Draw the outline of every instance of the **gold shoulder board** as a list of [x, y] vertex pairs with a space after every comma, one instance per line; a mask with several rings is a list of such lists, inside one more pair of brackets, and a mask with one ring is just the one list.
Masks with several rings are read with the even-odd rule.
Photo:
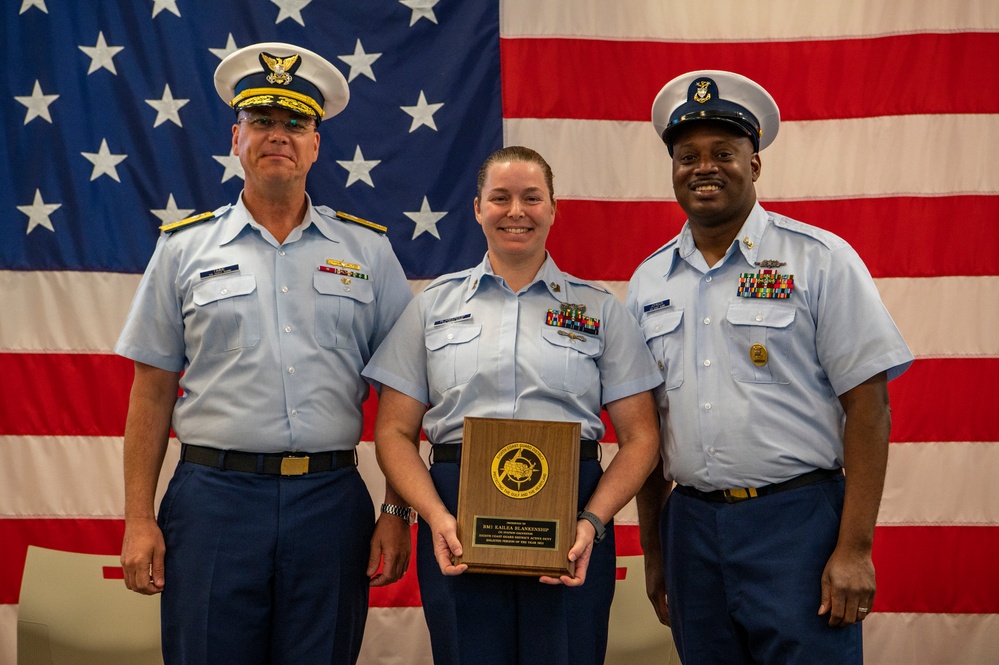
[[335, 214], [338, 219], [364, 226], [368, 228], [383, 234], [387, 232], [387, 227], [381, 225], [343, 212], [337, 211]]
[[215, 218], [215, 212], [206, 212], [174, 222], [160, 226], [159, 230], [165, 233], [170, 234], [177, 230], [191, 226]]

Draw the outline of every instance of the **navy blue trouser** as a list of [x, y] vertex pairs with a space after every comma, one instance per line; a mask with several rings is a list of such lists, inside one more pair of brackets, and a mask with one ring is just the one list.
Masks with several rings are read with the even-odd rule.
[[164, 662], [168, 665], [352, 664], [357, 660], [367, 613], [368, 580], [365, 574], [374, 522], [373, 505], [365, 485], [354, 467], [301, 476], [285, 477], [222, 470], [181, 462], [171, 480], [160, 508], [159, 520], [166, 542], [165, 586], [161, 607]]
[[828, 626], [828, 615], [817, 615], [821, 597], [821, 575], [836, 543], [843, 503], [844, 478], [839, 478], [733, 504], [707, 502], [674, 492], [670, 495], [659, 525], [663, 545], [666, 586], [673, 636], [683, 664], [838, 665], [863, 663], [861, 623], [840, 629]]
[[[616, 557], [612, 526], [608, 525], [607, 537], [594, 547], [585, 582], [581, 587], [550, 586], [540, 583], [537, 578], [473, 573], [450, 577], [443, 576], [434, 555], [428, 526], [421, 521], [418, 533], [417, 564], [423, 606], [430, 634], [435, 665], [524, 665], [542, 663], [546, 665], [598, 665], [603, 662], [607, 643], [608, 620], [616, 579]], [[456, 463], [434, 463], [430, 471], [437, 490], [449, 511], [456, 515], [460, 465]], [[603, 473], [598, 460], [585, 460], [580, 462], [579, 507], [581, 511]]]

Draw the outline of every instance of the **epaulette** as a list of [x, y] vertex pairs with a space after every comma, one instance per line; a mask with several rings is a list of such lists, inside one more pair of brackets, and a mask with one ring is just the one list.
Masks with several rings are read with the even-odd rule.
[[465, 270], [441, 275], [434, 279], [431, 283], [426, 286], [424, 290], [428, 290], [449, 282], [467, 278], [475, 268], [469, 268]]
[[162, 233], [171, 234], [178, 230], [186, 228], [211, 220], [216, 219], [216, 212], [206, 212], [167, 224], [162, 225], [158, 228]]
[[382, 234], [386, 233], [388, 229], [384, 226], [337, 210], [334, 214], [337, 219], [348, 222], [360, 225]]
[[569, 273], [563, 272], [563, 274], [567, 282], [570, 282], [576, 285], [586, 286], [605, 293], [611, 293], [605, 287], [595, 282], [577, 277]]
[[671, 251], [676, 249], [680, 236], [678, 235], [656, 250], [639, 264], [640, 267], [654, 258], [666, 251]]

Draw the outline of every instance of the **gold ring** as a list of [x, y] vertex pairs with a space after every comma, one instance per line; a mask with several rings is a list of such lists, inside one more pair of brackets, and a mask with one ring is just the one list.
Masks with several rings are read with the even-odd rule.
[[866, 613], [865, 614], [870, 612], [870, 608], [864, 607], [858, 607], [858, 612], [862, 613]]

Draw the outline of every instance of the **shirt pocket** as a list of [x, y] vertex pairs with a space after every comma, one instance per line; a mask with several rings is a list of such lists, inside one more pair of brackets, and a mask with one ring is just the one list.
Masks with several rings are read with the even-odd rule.
[[426, 331], [425, 342], [427, 352], [428, 384], [430, 388], [440, 393], [459, 385], [467, 383], [477, 370], [477, 361], [481, 330], [481, 325], [453, 325]]
[[596, 360], [600, 355], [602, 347], [601, 338], [574, 333], [579, 339], [560, 334], [560, 328], [544, 327], [541, 331], [540, 375], [549, 388], [583, 396], [593, 385], [599, 386], [600, 380], [599, 370], [596, 365]]
[[193, 301], [196, 307], [195, 317], [207, 317], [203, 345], [210, 353], [221, 353], [255, 346], [260, 341], [259, 304], [256, 294], [256, 284], [254, 275], [236, 275], [228, 277], [218, 277], [209, 279], [196, 285], [193, 290]]
[[345, 278], [331, 273], [317, 272], [313, 281], [316, 300], [314, 334], [317, 343], [324, 348], [358, 348], [357, 337], [354, 331], [354, 321], [360, 314], [360, 308], [374, 300], [373, 287], [369, 280]]
[[683, 382], [684, 375], [683, 358], [683, 328], [681, 324], [683, 319], [683, 309], [678, 309], [650, 315], [642, 321], [641, 328], [648, 347], [656, 360], [664, 380], [664, 389], [671, 390], [678, 388]]
[[726, 318], [730, 331], [728, 336], [729, 356], [732, 376], [737, 381], [749, 383], [772, 383], [789, 384], [788, 369], [795, 314], [795, 308], [763, 301], [749, 303], [741, 302], [730, 303]]

